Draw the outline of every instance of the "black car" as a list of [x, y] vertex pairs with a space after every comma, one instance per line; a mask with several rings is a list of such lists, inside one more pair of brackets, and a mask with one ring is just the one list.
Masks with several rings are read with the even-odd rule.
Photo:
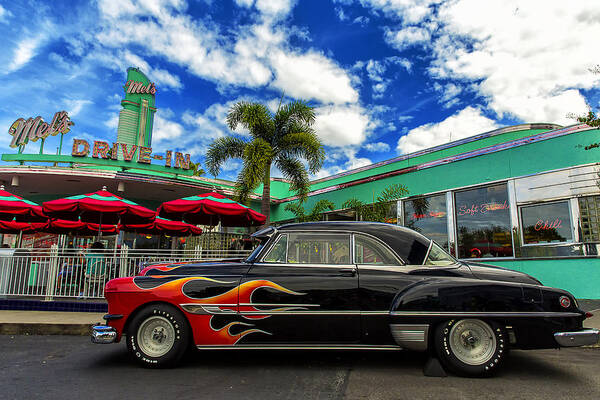
[[191, 343], [198, 349], [363, 349], [427, 351], [439, 359], [446, 368], [465, 375], [487, 375], [502, 364], [510, 348], [535, 349], [593, 344], [598, 341], [600, 331], [582, 328], [586, 313], [578, 308], [575, 298], [567, 291], [546, 287], [531, 276], [506, 269], [456, 260], [433, 241], [412, 230], [394, 225], [368, 222], [317, 222], [270, 227], [253, 234], [261, 243], [246, 260], [147, 266], [137, 277], [115, 279], [107, 283], [105, 293], [109, 303], [107, 325], [94, 327], [91, 340], [98, 343], [118, 342], [125, 333], [129, 350], [144, 365], [157, 367], [176, 363]]

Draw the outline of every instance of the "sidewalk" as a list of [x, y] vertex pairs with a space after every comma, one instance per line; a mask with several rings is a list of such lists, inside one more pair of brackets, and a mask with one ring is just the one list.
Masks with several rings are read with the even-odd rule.
[[0, 334], [13, 335], [89, 335], [91, 332], [90, 326], [97, 323], [104, 323], [103, 317], [104, 313], [74, 312], [32, 311], [0, 310]]
[[[104, 323], [103, 317], [104, 313], [70, 312], [26, 311], [0, 310], [0, 334], [22, 334], [37, 335], [41, 334], [50, 335], [90, 335], [90, 326], [99, 323]], [[600, 309], [592, 311], [594, 316], [585, 320], [584, 327], [600, 329]]]

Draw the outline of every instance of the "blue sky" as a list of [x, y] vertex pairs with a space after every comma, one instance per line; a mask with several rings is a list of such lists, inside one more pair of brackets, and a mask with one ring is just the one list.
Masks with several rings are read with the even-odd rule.
[[[327, 162], [314, 179], [508, 125], [529, 122], [575, 123], [566, 113], [582, 113], [599, 105], [598, 76], [588, 70], [600, 63], [596, 49], [600, 30], [600, 2], [593, 0], [572, 3], [556, 0], [451, 0], [188, 0], [0, 1], [0, 35], [3, 39], [0, 68], [0, 125], [5, 131], [16, 118], [40, 115], [49, 121], [57, 110], [68, 110], [75, 124], [62, 150], [68, 154], [72, 138], [114, 140], [127, 66], [140, 67], [158, 87], [153, 147], [157, 153], [169, 149], [192, 153], [192, 159], [203, 164], [206, 148], [215, 138], [231, 134], [224, 123], [228, 108], [237, 100], [262, 101], [274, 109], [282, 95], [287, 99], [304, 99], [314, 106], [317, 114], [316, 129], [327, 148]], [[240, 163], [227, 163], [219, 178], [234, 179]], [[44, 151], [55, 154], [57, 144], [49, 140]], [[1, 152], [8, 151], [9, 135], [0, 144]], [[37, 151], [37, 146], [30, 145], [29, 152]]]

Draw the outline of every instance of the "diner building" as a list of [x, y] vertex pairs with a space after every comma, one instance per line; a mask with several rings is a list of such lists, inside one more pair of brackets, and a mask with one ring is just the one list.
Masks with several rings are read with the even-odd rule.
[[[544, 123], [532, 123], [501, 128], [490, 132], [468, 132], [470, 137], [313, 181], [307, 201], [303, 205], [307, 211], [319, 200], [326, 199], [335, 203], [335, 209], [323, 217], [328, 220], [356, 220], [353, 212], [340, 206], [351, 197], [370, 204], [383, 189], [393, 184], [403, 184], [409, 193], [390, 209], [388, 221], [412, 228], [433, 239], [458, 258], [492, 264], [525, 272], [534, 276], [545, 284], [570, 290], [579, 298], [600, 299], [600, 148], [589, 146], [600, 141], [600, 131], [584, 125], [562, 126]], [[0, 182], [11, 192], [38, 203], [70, 195], [93, 192], [105, 186], [112, 192], [154, 209], [164, 201], [214, 191], [233, 196], [234, 182], [197, 176], [191, 155], [152, 147], [153, 116], [160, 111], [155, 98], [157, 89], [139, 69], [128, 68], [115, 142], [85, 140], [77, 136], [76, 125], [72, 127], [64, 114], [57, 113], [52, 122], [44, 126], [41, 117], [17, 120], [9, 129], [15, 153], [3, 154], [0, 166]], [[294, 216], [284, 208], [286, 204], [298, 200], [284, 179], [271, 178], [271, 222], [277, 224], [294, 221]], [[43, 147], [47, 135], [60, 135], [61, 144], [56, 154], [44, 154]], [[62, 138], [70, 130], [71, 142], [69, 154], [63, 154]], [[262, 188], [252, 195], [251, 207], [259, 211]], [[39, 138], [40, 149], [30, 149]]]

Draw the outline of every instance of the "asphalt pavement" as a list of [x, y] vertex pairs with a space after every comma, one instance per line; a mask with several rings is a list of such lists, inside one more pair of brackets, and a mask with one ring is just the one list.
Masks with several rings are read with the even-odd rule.
[[600, 399], [600, 348], [581, 348], [557, 350], [513, 351], [504, 368], [495, 378], [473, 379], [450, 376], [443, 378], [425, 377], [421, 371], [426, 359], [423, 354], [410, 352], [308, 351], [210, 351], [191, 353], [178, 369], [150, 370], [140, 367], [128, 357], [124, 343], [94, 346], [86, 336], [46, 336], [0, 335], [0, 399], [110, 399], [115, 398], [138, 399], [409, 399], [491, 399], [495, 398], [536, 399]]

